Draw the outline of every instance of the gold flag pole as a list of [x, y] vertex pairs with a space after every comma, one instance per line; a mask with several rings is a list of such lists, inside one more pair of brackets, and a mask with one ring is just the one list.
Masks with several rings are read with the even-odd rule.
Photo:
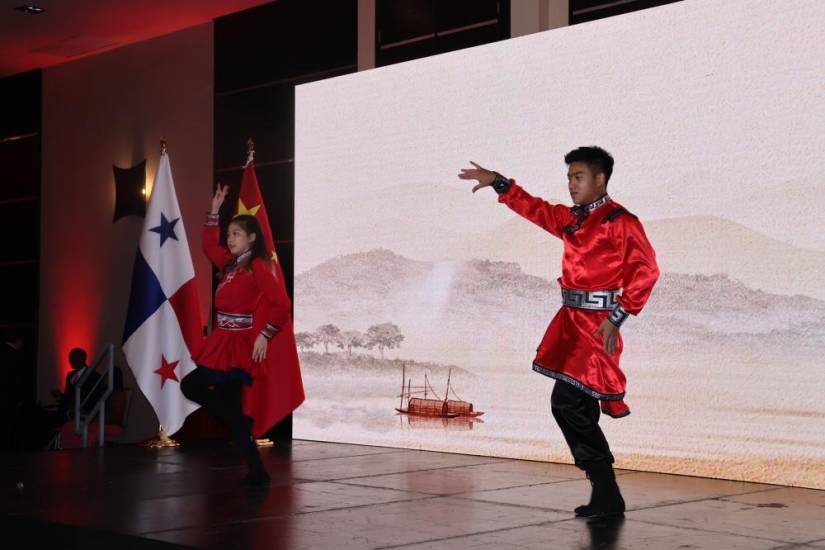
[[247, 158], [244, 167], [250, 166], [249, 165], [254, 162], [255, 144], [251, 137], [247, 141]]
[[[248, 137], [246, 144], [247, 146], [247, 157], [246, 161], [244, 165], [245, 168], [254, 162], [255, 146], [253, 139]], [[261, 439], [255, 438], [256, 446], [260, 448], [265, 447], [270, 447], [274, 446], [274, 442], [272, 440], [265, 438]]]

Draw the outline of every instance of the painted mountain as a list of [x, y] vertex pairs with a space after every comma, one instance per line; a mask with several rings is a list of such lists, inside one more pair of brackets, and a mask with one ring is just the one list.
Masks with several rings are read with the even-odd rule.
[[[394, 323], [405, 337], [397, 349], [386, 350], [380, 364], [395, 367], [374, 369], [376, 351], [365, 351], [355, 360], [339, 349], [325, 357], [316, 347], [304, 378], [309, 399], [296, 417], [296, 435], [303, 437], [559, 461], [568, 460], [563, 443], [549, 422], [549, 394], [553, 381], [529, 371], [534, 350], [561, 301], [557, 282], [524, 272], [518, 263], [475, 259], [439, 262], [413, 260], [383, 248], [335, 257], [295, 276], [296, 330], [313, 331], [323, 324], [334, 324], [342, 330], [364, 331], [376, 323]], [[768, 293], [725, 274], [685, 274], [664, 272], [644, 312], [621, 329], [626, 347], [621, 361], [628, 378], [628, 402], [633, 413], [628, 419], [605, 424], [622, 467], [788, 483], [814, 487], [825, 485], [818, 473], [825, 465], [821, 434], [825, 432], [825, 374], [821, 366], [825, 343], [825, 301], [808, 296]], [[462, 435], [402, 430], [394, 415], [401, 375], [399, 366], [405, 362], [416, 361], [414, 385], [425, 371], [443, 387], [444, 365], [453, 365], [461, 388], [480, 411], [485, 409], [484, 424]], [[651, 224], [651, 239], [658, 232]]]
[[[479, 370], [517, 368], [529, 363], [531, 353], [560, 303], [558, 283], [524, 273], [517, 264], [484, 260], [445, 262], [425, 262], [408, 259], [383, 249], [334, 258], [295, 277], [297, 330], [311, 330], [325, 323], [334, 323], [344, 329], [366, 330], [365, 322], [393, 322], [405, 332], [402, 355], [422, 360], [457, 362]], [[825, 301], [800, 295], [783, 296], [755, 290], [725, 275], [696, 275], [663, 273], [643, 314], [625, 326], [626, 337], [649, 343], [684, 345], [727, 338], [739, 341], [785, 338], [788, 345], [801, 341], [822, 343], [825, 336]]]

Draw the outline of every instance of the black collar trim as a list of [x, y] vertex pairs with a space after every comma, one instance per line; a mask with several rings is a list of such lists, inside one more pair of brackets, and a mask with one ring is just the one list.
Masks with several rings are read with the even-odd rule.
[[585, 205], [577, 205], [571, 208], [571, 213], [574, 215], [579, 215], [585, 212], [590, 213], [607, 203], [613, 200], [611, 198], [608, 194], [606, 194], [594, 201]]
[[233, 268], [243, 264], [245, 262], [252, 256], [252, 249], [249, 249], [236, 257], [233, 266]]

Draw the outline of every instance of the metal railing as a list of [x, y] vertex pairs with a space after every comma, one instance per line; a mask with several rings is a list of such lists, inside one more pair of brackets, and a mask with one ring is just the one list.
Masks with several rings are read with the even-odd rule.
[[[98, 443], [100, 447], [104, 447], [105, 411], [105, 403], [114, 390], [114, 348], [112, 343], [106, 345], [75, 386], [74, 410], [75, 428], [75, 433], [81, 437], [83, 449], [87, 447], [88, 439], [88, 426], [98, 417], [99, 436]], [[97, 371], [97, 367], [106, 360], [107, 363], [105, 371], [85, 393], [85, 399], [80, 399], [84, 388], [92, 373]], [[98, 386], [106, 379], [105, 390], [96, 395]], [[84, 412], [86, 403], [95, 396], [96, 401], [90, 404], [91, 408]]]

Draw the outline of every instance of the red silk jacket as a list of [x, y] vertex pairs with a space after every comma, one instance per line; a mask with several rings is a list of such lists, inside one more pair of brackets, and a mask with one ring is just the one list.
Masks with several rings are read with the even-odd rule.
[[[638, 315], [646, 303], [659, 276], [655, 253], [638, 219], [607, 196], [579, 209], [587, 212], [586, 216], [575, 216], [571, 207], [550, 204], [529, 194], [513, 181], [509, 189], [499, 196], [499, 200], [514, 211], [562, 240], [564, 244], [562, 275], [557, 281], [563, 288], [588, 291], [622, 289], [617, 301], [624, 314]], [[610, 315], [611, 311], [596, 311], [564, 305], [552, 320], [538, 348], [532, 368], [537, 372], [571, 384], [601, 401], [602, 411], [613, 417], [626, 416], [630, 412], [624, 400], [627, 379], [618, 364], [624, 344], [619, 333], [617, 351], [610, 356], [605, 352], [601, 338], [594, 335], [601, 323]]]
[[[216, 312], [215, 330], [210, 333], [195, 359], [196, 364], [217, 370], [228, 370], [237, 367], [254, 374], [260, 366], [252, 361], [252, 347], [257, 336], [261, 333], [270, 340], [290, 319], [290, 300], [276, 280], [268, 264], [259, 258], [252, 258], [250, 270], [245, 267], [227, 268], [215, 291], [214, 305]], [[219, 270], [236, 261], [227, 249], [219, 245], [219, 227], [206, 225], [203, 230], [203, 246], [205, 254]]]
[[[192, 357], [196, 364], [217, 370], [240, 368], [253, 374], [253, 385], [244, 387], [243, 400], [243, 412], [254, 419], [252, 433], [258, 437], [298, 407], [305, 397], [291, 318], [291, 303], [281, 282], [277, 281], [269, 264], [258, 258], [252, 258], [250, 271], [245, 267], [227, 268], [215, 292], [215, 328], [206, 338], [201, 349]], [[206, 255], [218, 269], [224, 269], [236, 259], [219, 243], [220, 230], [217, 224], [208, 224], [203, 227], [203, 248]], [[269, 340], [266, 357], [260, 364], [252, 360], [253, 343], [260, 333]]]

